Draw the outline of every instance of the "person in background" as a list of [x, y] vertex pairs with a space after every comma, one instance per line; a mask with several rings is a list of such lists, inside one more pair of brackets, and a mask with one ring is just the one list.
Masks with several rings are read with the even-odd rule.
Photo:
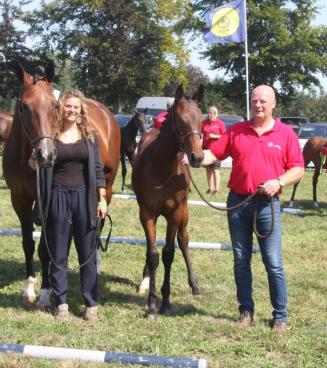
[[[97, 271], [96, 258], [97, 218], [103, 218], [107, 215], [106, 184], [102, 164], [99, 157], [99, 150], [96, 136], [89, 124], [87, 112], [87, 107], [84, 95], [79, 90], [71, 90], [60, 99], [60, 109], [57, 124], [55, 128], [55, 143], [57, 155], [53, 169], [52, 184], [46, 229], [50, 252], [52, 257], [50, 269], [51, 286], [57, 311], [56, 318], [60, 320], [67, 320], [69, 316], [67, 297], [68, 286], [67, 271], [68, 257], [71, 240], [74, 238], [80, 269], [81, 287], [85, 305], [84, 319], [91, 322], [97, 320]], [[31, 167], [36, 168], [32, 157], [29, 163]]]
[[152, 128], [157, 129], [155, 130], [160, 130], [161, 127], [166, 120], [167, 118], [167, 116], [171, 109], [174, 103], [174, 98], [170, 97], [169, 97], [166, 104], [167, 110], [165, 111], [160, 112], [159, 114], [154, 117], [154, 123]]
[[[255, 305], [252, 296], [252, 277], [251, 264], [253, 241], [253, 230], [254, 214], [257, 213], [256, 226], [259, 233], [269, 235], [263, 238], [257, 236], [262, 258], [268, 277], [270, 300], [273, 307], [272, 330], [277, 333], [286, 333], [288, 326], [287, 299], [287, 284], [282, 262], [281, 247], [281, 232], [280, 195], [284, 186], [298, 182], [304, 174], [304, 163], [298, 138], [292, 129], [273, 116], [273, 110], [276, 105], [275, 92], [270, 86], [260, 85], [254, 89], [251, 95], [251, 120], [235, 124], [218, 140], [211, 145], [209, 150], [204, 150], [203, 165], [208, 165], [218, 159], [223, 160], [229, 156], [233, 158], [232, 168], [228, 185], [230, 189], [227, 201], [227, 207], [236, 206], [259, 188], [260, 193], [240, 207], [227, 213], [234, 258], [234, 274], [240, 315], [237, 322], [237, 326], [248, 327], [252, 325]], [[176, 155], [182, 163], [187, 164], [188, 158], [182, 151]], [[271, 199], [274, 203], [272, 215]], [[273, 223], [272, 234], [269, 233]]]
[[[208, 115], [207, 119], [203, 121], [202, 129], [203, 139], [203, 149], [210, 149], [210, 146], [224, 134], [226, 130], [225, 126], [223, 121], [218, 118], [218, 110], [215, 106], [211, 106], [208, 110]], [[221, 161], [217, 160], [206, 167], [206, 171], [208, 184], [208, 188], [207, 193], [214, 194], [219, 193], [220, 183], [220, 174], [219, 170], [221, 165]]]

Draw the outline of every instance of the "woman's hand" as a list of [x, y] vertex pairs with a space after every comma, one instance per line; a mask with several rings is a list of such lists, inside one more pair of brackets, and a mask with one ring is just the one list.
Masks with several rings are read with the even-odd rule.
[[106, 201], [100, 201], [99, 203], [98, 201], [97, 212], [97, 217], [100, 218], [104, 219], [107, 214], [108, 210], [108, 207]]

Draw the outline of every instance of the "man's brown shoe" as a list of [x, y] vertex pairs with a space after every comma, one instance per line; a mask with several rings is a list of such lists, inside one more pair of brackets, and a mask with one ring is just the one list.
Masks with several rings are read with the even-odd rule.
[[236, 325], [242, 327], [247, 327], [251, 326], [253, 322], [253, 318], [250, 312], [246, 311], [245, 311], [241, 313], [239, 319], [236, 321]]
[[288, 328], [287, 322], [286, 321], [282, 321], [278, 320], [273, 322], [272, 330], [274, 333], [281, 334], [285, 334], [287, 332]]
[[62, 304], [57, 307], [57, 313], [55, 317], [57, 320], [64, 321], [68, 320], [69, 316], [68, 304]]

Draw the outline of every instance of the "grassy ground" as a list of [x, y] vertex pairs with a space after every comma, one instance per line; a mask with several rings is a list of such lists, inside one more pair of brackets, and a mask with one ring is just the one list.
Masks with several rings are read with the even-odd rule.
[[[311, 208], [311, 179], [312, 173], [308, 172], [298, 189], [297, 207], [305, 210], [304, 216], [294, 216], [283, 214], [283, 245], [284, 263], [288, 278], [290, 327], [289, 333], [282, 337], [273, 335], [268, 326], [271, 314], [266, 275], [259, 254], [253, 255], [254, 297], [256, 304], [255, 327], [241, 331], [233, 325], [238, 315], [233, 274], [232, 252], [219, 251], [191, 250], [192, 261], [203, 293], [202, 298], [193, 298], [188, 286], [185, 265], [178, 249], [173, 266], [171, 282], [171, 300], [173, 304], [173, 317], [161, 317], [155, 322], [145, 319], [146, 297], [137, 294], [136, 289], [141, 279], [145, 251], [144, 247], [118, 244], [111, 244], [108, 253], [102, 254], [102, 274], [99, 283], [99, 322], [90, 328], [82, 320], [83, 304], [80, 292], [78, 272], [69, 275], [69, 304], [73, 315], [68, 323], [55, 321], [52, 315], [41, 313], [32, 308], [23, 306], [21, 301], [22, 281], [25, 276], [25, 270], [21, 240], [14, 237], [0, 237], [0, 342], [76, 348], [182, 357], [207, 358], [210, 367], [327, 367], [327, 328], [326, 317], [327, 284], [326, 280], [327, 242], [326, 222], [327, 218], [327, 174], [321, 175], [318, 187], [319, 210]], [[191, 206], [189, 232], [191, 241], [220, 242], [229, 242], [225, 214], [205, 207]], [[138, 210], [135, 202], [113, 199], [110, 209], [114, 224], [112, 236], [144, 237], [138, 218]], [[100, 364], [38, 360], [12, 354], [4, 354], [0, 359], [0, 367], [12, 368], [29, 367], [38, 368], [53, 367], [68, 368], [109, 366]], [[18, 220], [11, 207], [9, 191], [0, 180], [0, 228], [19, 229]], [[226, 181], [229, 175], [229, 169], [222, 169], [222, 191], [214, 200], [224, 202], [227, 194]], [[204, 192], [207, 188], [204, 169], [193, 170], [194, 176]], [[159, 220], [158, 238], [164, 238], [164, 220]], [[158, 272], [158, 290], [160, 291], [164, 268], [160, 265]], [[286, 204], [292, 188], [286, 188], [283, 198]], [[76, 264], [76, 253], [72, 251], [72, 266]], [[119, 193], [120, 174], [114, 188]], [[190, 199], [199, 199], [193, 190]], [[37, 270], [39, 276], [40, 265], [37, 261]], [[110, 367], [120, 367], [118, 363]]]

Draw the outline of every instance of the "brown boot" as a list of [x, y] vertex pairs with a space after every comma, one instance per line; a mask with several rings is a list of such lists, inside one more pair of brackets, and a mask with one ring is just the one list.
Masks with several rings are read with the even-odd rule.
[[97, 319], [97, 306], [93, 306], [95, 307], [85, 307], [84, 315], [83, 319], [86, 321], [91, 322], [95, 322]]
[[288, 325], [286, 321], [282, 321], [278, 320], [273, 322], [272, 331], [275, 333], [280, 334], [284, 334], [286, 333], [288, 329]]
[[68, 320], [69, 317], [68, 304], [60, 304], [57, 309], [57, 313], [55, 318], [58, 320], [64, 321]]
[[251, 313], [247, 311], [245, 311], [241, 313], [239, 318], [236, 322], [236, 325], [242, 327], [249, 327], [251, 326], [253, 322], [253, 318]]

